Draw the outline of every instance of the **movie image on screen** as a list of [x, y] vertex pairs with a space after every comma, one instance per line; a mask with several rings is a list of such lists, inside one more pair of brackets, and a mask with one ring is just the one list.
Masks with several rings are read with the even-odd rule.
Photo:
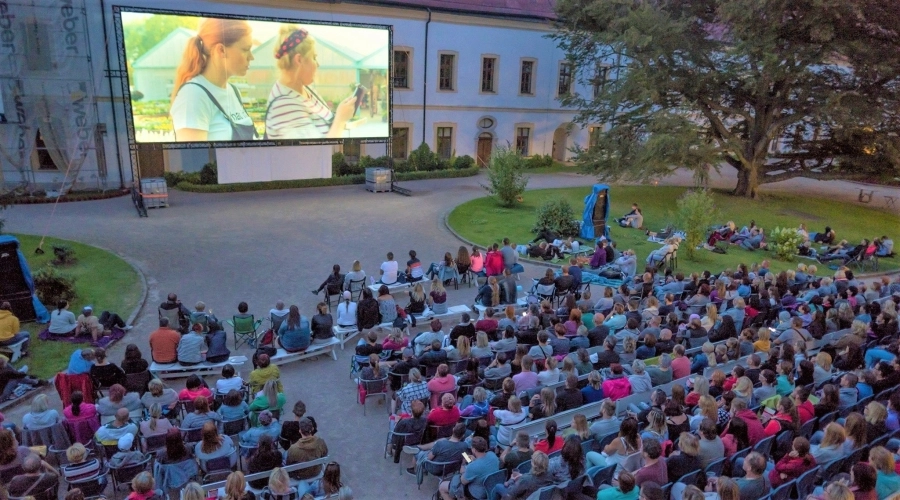
[[342, 26], [301, 21], [267, 21], [164, 12], [132, 11], [122, 8], [121, 18], [136, 143], [241, 142], [263, 140], [306, 141], [323, 142], [351, 138], [376, 140], [389, 138], [390, 89], [388, 85], [390, 30], [385, 26]]

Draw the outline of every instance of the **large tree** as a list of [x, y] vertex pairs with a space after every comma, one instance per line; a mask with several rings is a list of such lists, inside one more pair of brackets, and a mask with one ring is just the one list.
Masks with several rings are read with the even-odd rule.
[[799, 176], [823, 179], [871, 176], [892, 168], [900, 175], [897, 134], [900, 121], [900, 0], [557, 0], [559, 27], [555, 37], [576, 69], [577, 78], [593, 90], [588, 96], [575, 93], [562, 98], [563, 104], [578, 108], [576, 123], [595, 126], [591, 147], [576, 150], [576, 159], [604, 179], [642, 179], [664, 175], [681, 166], [701, 174], [726, 163], [738, 171], [735, 195], [756, 197], [760, 185]]

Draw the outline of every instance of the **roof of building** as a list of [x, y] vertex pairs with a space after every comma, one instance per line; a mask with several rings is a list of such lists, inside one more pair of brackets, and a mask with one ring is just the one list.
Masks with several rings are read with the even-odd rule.
[[555, 0], [371, 0], [365, 3], [376, 3], [414, 8], [429, 8], [433, 10], [508, 17], [540, 19], [556, 19], [555, 6]]

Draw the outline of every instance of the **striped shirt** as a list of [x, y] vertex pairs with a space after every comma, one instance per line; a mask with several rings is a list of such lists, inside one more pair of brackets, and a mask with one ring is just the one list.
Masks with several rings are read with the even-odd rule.
[[69, 464], [61, 467], [64, 479], [68, 482], [88, 478], [97, 474], [100, 470], [101, 465], [98, 459], [94, 458], [77, 464]]
[[266, 131], [268, 139], [307, 139], [324, 138], [329, 131], [334, 117], [332, 113], [325, 104], [312, 95], [308, 98], [302, 96], [294, 90], [277, 81], [273, 86], [269, 96], [266, 120]]

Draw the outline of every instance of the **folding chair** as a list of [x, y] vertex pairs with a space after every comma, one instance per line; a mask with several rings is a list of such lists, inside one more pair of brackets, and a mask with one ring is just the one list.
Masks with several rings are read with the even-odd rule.
[[541, 300], [549, 300], [552, 304], [556, 291], [555, 285], [543, 285], [535, 282], [534, 289], [534, 294]]
[[753, 447], [753, 451], [756, 451], [764, 456], [768, 456], [771, 454], [773, 447], [775, 443], [776, 436], [771, 436], [761, 440]]
[[239, 349], [241, 345], [248, 345], [255, 348], [258, 335], [258, 330], [262, 323], [262, 320], [255, 320], [253, 315], [243, 317], [235, 316], [230, 320], [225, 321], [232, 327], [235, 347], [235, 351]]
[[223, 431], [222, 433], [227, 436], [232, 437], [239, 435], [246, 428], [247, 424], [247, 419], [245, 418], [238, 419], [229, 421], [225, 421], [222, 423]]
[[358, 383], [361, 388], [366, 391], [362, 403], [365, 416], [366, 412], [366, 403], [369, 398], [378, 397], [382, 398], [389, 414], [390, 412], [390, 407], [387, 403], [388, 387], [389, 389], [388, 376], [386, 375], [379, 379], [369, 380], [360, 379]]
[[156, 435], [147, 436], [142, 439], [143, 450], [145, 454], [151, 454], [162, 449], [166, 448], [166, 434], [158, 434]]
[[85, 498], [101, 497], [106, 487], [107, 483], [106, 477], [109, 471], [104, 467], [100, 472], [93, 476], [86, 478], [68, 481], [68, 486], [69, 490], [77, 488], [81, 490]]
[[770, 497], [770, 500], [789, 500], [791, 492], [794, 487], [796, 483], [796, 480], [792, 480], [780, 486], [774, 490]]
[[443, 266], [437, 276], [437, 278], [441, 280], [442, 283], [447, 281], [451, 279], [456, 291], [459, 288], [460, 276], [456, 266]]
[[170, 328], [182, 331], [184, 330], [181, 321], [180, 312], [178, 308], [170, 309], [158, 308], [158, 315], [160, 319], [164, 318], [168, 319], [169, 325]]
[[366, 279], [364, 278], [360, 280], [353, 280], [349, 281], [348, 285], [348, 289], [351, 293], [351, 300], [357, 303], [360, 299], [362, 291], [365, 287]]
[[196, 443], [202, 441], [202, 426], [197, 428], [181, 428], [179, 429], [181, 432], [185, 443]]
[[530, 472], [532, 467], [532, 463], [530, 459], [528, 460], [523, 462], [519, 464], [516, 468], [517, 471], [521, 474], [526, 474]]
[[796, 486], [798, 494], [798, 499], [806, 499], [808, 495], [812, 494], [818, 479], [818, 475], [820, 472], [820, 467], [817, 466], [801, 475], [796, 481]]
[[431, 474], [436, 476], [442, 481], [460, 470], [461, 461], [437, 462], [426, 460], [417, 465], [416, 470], [417, 486], [420, 490], [425, 474], [430, 474], [429, 470], [428, 472], [429, 467], [441, 470], [440, 474]]
[[139, 474], [145, 471], [149, 471], [153, 456], [148, 454], [139, 462], [120, 467], [109, 466], [110, 475], [112, 479], [114, 498], [117, 498], [118, 489], [122, 484], [127, 485]]
[[728, 458], [721, 458], [723, 459], [714, 460], [708, 464], [704, 471], [707, 474], [712, 473], [716, 476], [722, 476], [724, 468], [725, 463]]

